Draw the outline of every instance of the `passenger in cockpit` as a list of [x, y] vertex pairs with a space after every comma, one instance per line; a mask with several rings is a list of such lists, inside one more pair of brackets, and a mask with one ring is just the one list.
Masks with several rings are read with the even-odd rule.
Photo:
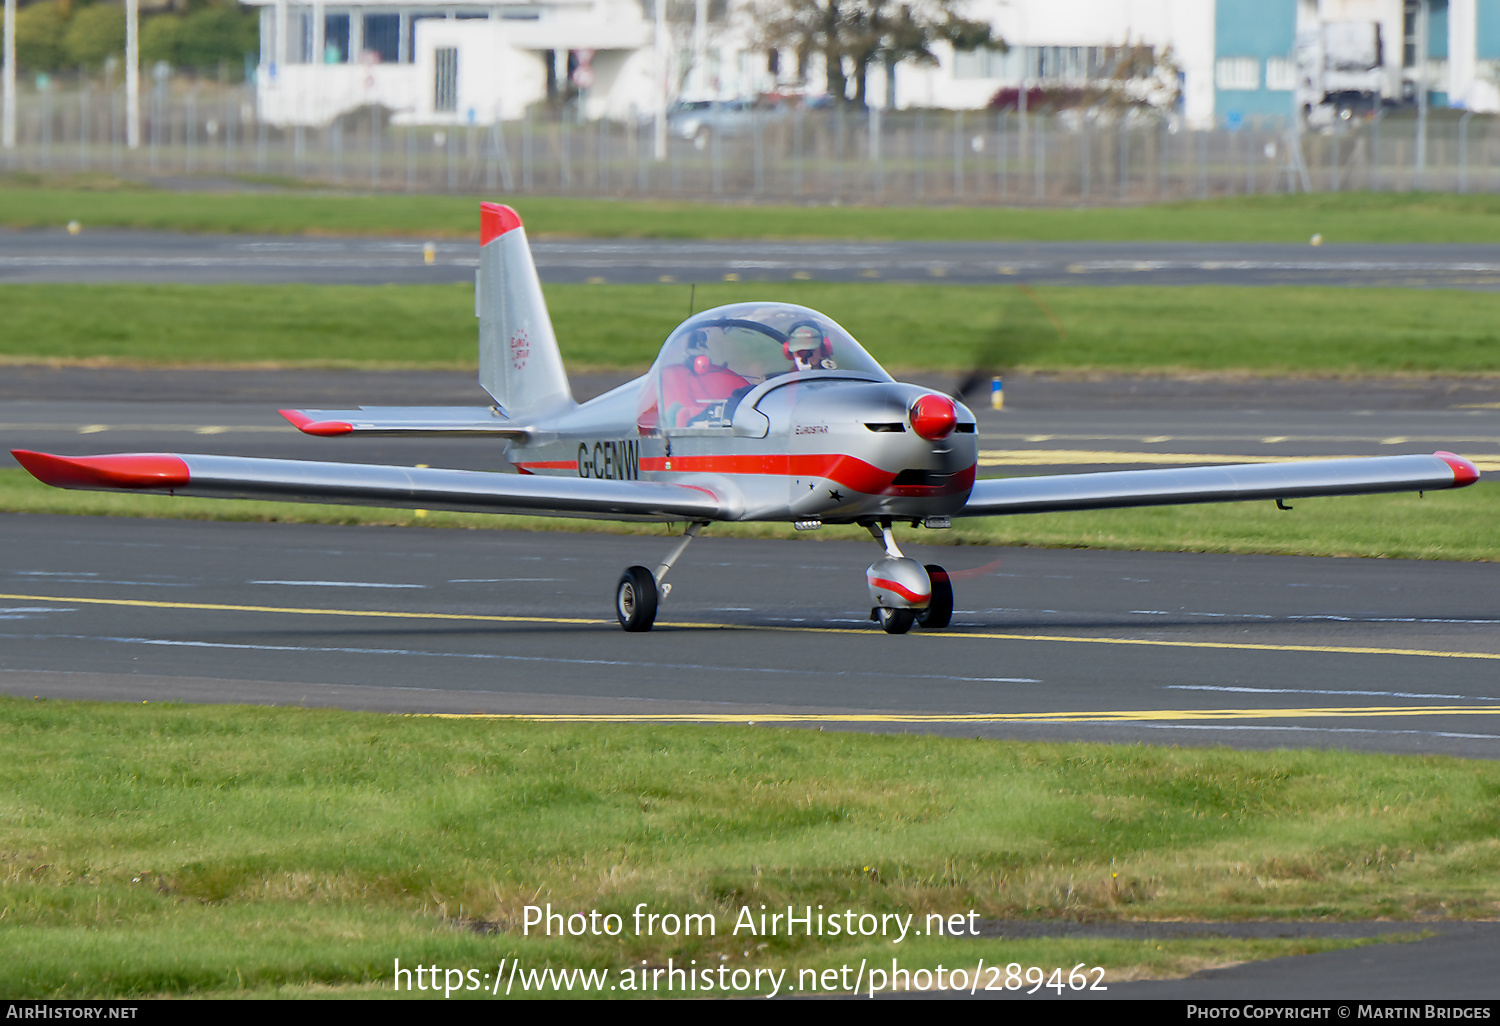
[[836, 365], [832, 359], [830, 342], [820, 326], [813, 322], [803, 321], [793, 326], [783, 346], [783, 353], [794, 365], [796, 370], [835, 369]]
[[700, 328], [689, 333], [686, 343], [684, 361], [680, 364], [670, 364], [662, 367], [662, 390], [667, 422], [679, 428], [696, 422], [720, 424], [725, 417], [721, 404], [742, 388], [747, 389], [752, 383], [723, 365], [715, 365], [709, 355], [707, 333]]

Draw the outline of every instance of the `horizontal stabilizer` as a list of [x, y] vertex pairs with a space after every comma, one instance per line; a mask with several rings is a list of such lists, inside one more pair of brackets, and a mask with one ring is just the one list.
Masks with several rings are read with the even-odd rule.
[[346, 435], [447, 435], [451, 436], [494, 435], [523, 441], [530, 436], [530, 429], [507, 419], [492, 407], [361, 407], [354, 410], [298, 410], [286, 409], [277, 411], [303, 433], [328, 437]]
[[1448, 452], [1434, 454], [1111, 472], [978, 480], [958, 517], [1163, 505], [1432, 490], [1466, 486], [1479, 478], [1472, 462]]
[[577, 517], [599, 519], [659, 521], [727, 519], [737, 515], [738, 503], [710, 487], [647, 481], [624, 481], [534, 476], [505, 473], [188, 454], [120, 454], [85, 457], [68, 457], [15, 449], [11, 454], [40, 481], [59, 487], [85, 490], [167, 492], [177, 495]]

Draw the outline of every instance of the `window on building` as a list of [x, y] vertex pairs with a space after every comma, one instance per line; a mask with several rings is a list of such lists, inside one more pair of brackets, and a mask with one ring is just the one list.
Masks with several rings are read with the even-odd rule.
[[381, 63], [394, 63], [399, 60], [400, 28], [400, 14], [370, 14], [363, 17], [363, 51], [377, 55]]
[[417, 60], [415, 42], [417, 23], [424, 20], [435, 19], [442, 19], [446, 16], [442, 14], [411, 14], [408, 18], [406, 48], [407, 61], [414, 64]]
[[1243, 90], [1252, 91], [1260, 88], [1260, 61], [1253, 57], [1231, 57], [1218, 59], [1216, 63], [1216, 84], [1220, 90]]
[[456, 47], [441, 47], [435, 49], [435, 90], [434, 109], [439, 112], [457, 112], [457, 93], [458, 51]]
[[314, 23], [312, 14], [308, 9], [288, 8], [288, 28], [286, 60], [288, 64], [300, 64], [314, 62], [313, 45], [313, 31]]
[[321, 61], [326, 64], [339, 64], [348, 63], [349, 57], [350, 15], [346, 14], [326, 14], [324, 20], [324, 50]]
[[1267, 90], [1290, 91], [1296, 89], [1296, 67], [1294, 62], [1288, 58], [1271, 57], [1266, 60], [1265, 73], [1265, 82]]
[[1000, 54], [987, 48], [980, 48], [969, 52], [956, 51], [954, 55], [953, 75], [955, 79], [985, 79], [999, 77]]
[[268, 65], [275, 63], [277, 59], [274, 52], [275, 38], [275, 8], [270, 6], [259, 9], [259, 27], [260, 65]]

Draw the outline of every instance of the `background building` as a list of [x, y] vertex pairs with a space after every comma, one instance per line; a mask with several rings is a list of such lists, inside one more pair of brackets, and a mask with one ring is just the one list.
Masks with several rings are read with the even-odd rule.
[[[988, 23], [1008, 48], [962, 52], [939, 43], [936, 65], [902, 61], [892, 76], [870, 75], [867, 100], [873, 107], [977, 109], [1046, 94], [1054, 106], [1112, 90], [1132, 101], [1168, 110], [1192, 128], [1255, 117], [1322, 116], [1413, 102], [1424, 80], [1431, 104], [1500, 112], [1500, 0], [1021, 0], [972, 0], [964, 12]], [[325, 124], [340, 113], [373, 105], [391, 110], [399, 123], [488, 123], [517, 119], [539, 101], [568, 102], [582, 119], [638, 120], [654, 112], [664, 90], [668, 100], [752, 99], [766, 94], [820, 96], [827, 78], [816, 53], [802, 65], [759, 39], [766, 7], [697, 5], [713, 20], [699, 32], [678, 13], [662, 42], [663, 81], [658, 83], [654, 0], [540, 0], [480, 6], [413, 0], [400, 6], [371, 2], [295, 4], [285, 0], [249, 0], [261, 16], [257, 96], [260, 115], [276, 124]]]

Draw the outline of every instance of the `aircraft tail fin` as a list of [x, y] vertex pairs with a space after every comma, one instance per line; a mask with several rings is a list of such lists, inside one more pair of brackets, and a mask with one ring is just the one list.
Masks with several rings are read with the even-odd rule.
[[476, 315], [480, 320], [479, 341], [480, 384], [509, 418], [523, 418], [574, 405], [556, 339], [521, 219], [511, 207], [492, 203], [481, 203], [480, 266], [476, 276]]

